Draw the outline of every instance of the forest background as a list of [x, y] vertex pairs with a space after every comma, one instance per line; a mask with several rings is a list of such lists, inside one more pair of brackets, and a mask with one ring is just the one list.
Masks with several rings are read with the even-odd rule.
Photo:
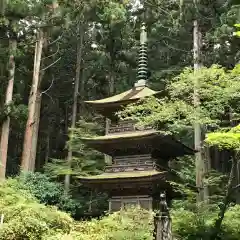
[[[103, 214], [107, 208], [104, 194], [95, 193], [83, 188], [77, 180], [77, 176], [101, 172], [105, 165], [103, 156], [83, 145], [80, 140], [81, 136], [100, 134], [104, 132], [105, 119], [95, 113], [84, 104], [84, 100], [99, 99], [131, 88], [136, 80], [137, 59], [139, 46], [139, 34], [141, 22], [146, 21], [148, 34], [149, 80], [150, 87], [164, 92], [164, 98], [159, 101], [150, 98], [139, 106], [131, 106], [122, 113], [123, 117], [136, 116], [140, 124], [147, 124], [175, 134], [185, 142], [193, 146], [193, 123], [196, 121], [192, 102], [194, 77], [200, 81], [199, 91], [202, 105], [199, 120], [206, 133], [218, 131], [217, 135], [208, 135], [208, 143], [234, 153], [238, 152], [238, 128], [229, 133], [231, 127], [236, 126], [239, 120], [239, 65], [240, 43], [238, 30], [240, 19], [240, 4], [237, 0], [169, 1], [163, 0], [127, 1], [100, 1], [46, 0], [42, 1], [2, 0], [0, 4], [1, 15], [0, 22], [0, 87], [1, 160], [0, 178], [17, 176], [21, 170], [25, 173], [5, 184], [2, 191], [11, 191], [8, 187], [30, 191], [42, 204], [55, 205], [61, 210], [67, 211], [76, 219], [80, 219], [87, 212], [93, 215]], [[195, 195], [190, 194], [187, 204], [183, 201], [175, 205], [178, 209], [175, 227], [181, 239], [193, 239], [204, 234], [215, 216], [208, 216], [209, 221], [198, 218], [191, 228], [187, 228], [187, 223], [198, 214], [206, 218], [206, 212], [198, 213], [199, 209], [193, 204], [186, 210], [186, 205], [195, 201]], [[222, 173], [211, 172], [206, 184], [212, 193], [211, 202], [203, 209], [214, 208], [224, 199], [228, 184], [221, 185], [227, 178], [229, 167], [224, 167], [230, 156], [220, 152], [214, 158]], [[201, 38], [201, 57], [198, 62], [202, 67], [197, 74], [193, 71], [193, 20], [198, 21]], [[195, 170], [194, 159], [182, 159], [178, 164], [183, 180], [190, 185], [195, 185]], [[224, 231], [232, 239], [238, 239], [237, 226]], [[227, 214], [237, 214], [236, 219], [240, 219], [240, 213], [236, 207]], [[182, 216], [186, 217], [186, 225], [182, 226], [178, 221]], [[227, 136], [235, 141], [221, 141]]]

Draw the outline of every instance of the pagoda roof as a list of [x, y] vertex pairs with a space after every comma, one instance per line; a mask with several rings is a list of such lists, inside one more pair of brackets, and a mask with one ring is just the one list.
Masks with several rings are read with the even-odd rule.
[[132, 138], [136, 138], [148, 136], [157, 135], [159, 132], [155, 130], [144, 130], [142, 131], [124, 132], [123, 133], [115, 134], [108, 134], [103, 136], [99, 136], [90, 138], [83, 138], [83, 140], [90, 141], [101, 141], [116, 140]]
[[119, 94], [106, 98], [98, 100], [89, 101], [85, 101], [86, 103], [91, 104], [97, 107], [100, 107], [108, 105], [121, 105], [125, 103], [123, 102], [127, 102], [127, 103], [132, 101], [141, 99], [147, 97], [155, 95], [160, 92], [158, 92], [153, 90], [145, 86], [141, 86], [143, 87], [134, 87], [131, 89]]
[[84, 142], [89, 146], [103, 153], [107, 154], [111, 156], [117, 155], [121, 155], [120, 152], [124, 151], [129, 153], [129, 150], [133, 150], [133, 154], [136, 154], [136, 149], [140, 154], [140, 152], [145, 153], [148, 151], [148, 153], [155, 151], [158, 155], [158, 156], [166, 159], [170, 158], [179, 157], [185, 155], [192, 155], [196, 152], [194, 150], [188, 147], [177, 140], [171, 135], [167, 135], [161, 131], [149, 130], [143, 131], [137, 131], [125, 133], [117, 134], [111, 134], [103, 136], [100, 136], [92, 138], [82, 138], [83, 142]]
[[124, 180], [122, 181], [134, 180], [153, 179], [157, 179], [166, 175], [168, 171], [164, 171], [160, 172], [156, 170], [152, 170], [150, 171], [136, 171], [112, 173], [105, 173], [98, 175], [84, 176], [78, 177], [82, 182], [97, 183], [102, 183], [104, 182], [109, 183], [109, 181], [113, 181], [118, 182]]

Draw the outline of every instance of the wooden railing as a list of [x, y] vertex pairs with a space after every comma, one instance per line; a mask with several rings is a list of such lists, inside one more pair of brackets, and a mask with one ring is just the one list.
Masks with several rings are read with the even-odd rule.
[[113, 163], [116, 165], [121, 165], [138, 164], [152, 164], [154, 160], [151, 156], [150, 154], [145, 154], [143, 155], [134, 155], [122, 156], [118, 156], [113, 158]]
[[116, 165], [106, 166], [105, 171], [105, 172], [109, 173], [124, 172], [141, 171], [152, 170], [156, 167], [154, 167], [154, 163], [150, 164], [137, 164], [121, 165]]
[[135, 155], [114, 157], [112, 165], [106, 167], [105, 171], [108, 172], [119, 172], [136, 171], [149, 170], [153, 170], [155, 167], [155, 161], [151, 156], [150, 154], [146, 155]]
[[114, 134], [128, 132], [139, 131], [151, 129], [153, 128], [149, 127], [137, 127], [136, 125], [136, 121], [131, 121], [125, 120], [127, 121], [118, 121], [120, 122], [116, 124], [112, 123], [111, 122], [108, 132], [108, 134]]

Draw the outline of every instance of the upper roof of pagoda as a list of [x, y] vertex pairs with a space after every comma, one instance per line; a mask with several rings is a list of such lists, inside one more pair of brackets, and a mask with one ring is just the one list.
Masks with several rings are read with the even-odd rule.
[[101, 107], [99, 108], [108, 107], [116, 107], [130, 103], [146, 97], [149, 97], [155, 95], [160, 92], [158, 92], [153, 90], [149, 88], [144, 84], [143, 85], [139, 85], [139, 87], [136, 83], [135, 86], [131, 89], [119, 94], [106, 98], [98, 100], [90, 101], [84, 101], [89, 104], [90, 104], [95, 107]]
[[106, 98], [98, 100], [90, 101], [85, 102], [93, 106], [104, 115], [112, 118], [114, 112], [118, 111], [121, 107], [126, 105], [137, 101], [143, 98], [152, 96], [157, 94], [158, 92], [151, 89], [146, 86], [146, 83], [148, 79], [147, 54], [147, 36], [146, 27], [144, 22], [141, 27], [140, 41], [140, 45], [138, 61], [137, 80], [134, 87], [122, 93]]

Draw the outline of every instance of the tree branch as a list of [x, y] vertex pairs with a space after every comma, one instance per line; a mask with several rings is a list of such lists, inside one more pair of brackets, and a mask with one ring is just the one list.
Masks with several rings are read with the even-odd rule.
[[63, 32], [58, 38], [48, 44], [48, 46], [53, 45], [53, 44], [61, 39], [63, 35]]
[[43, 94], [45, 94], [50, 90], [53, 85], [54, 81], [54, 77], [52, 77], [52, 80], [50, 85], [45, 91], [41, 92], [41, 96]]
[[58, 47], [56, 52], [50, 55], [43, 58], [41, 59], [43, 60], [47, 58], [49, 58], [55, 55], [59, 52], [59, 45], [58, 43]]
[[51, 64], [44, 68], [39, 71], [44, 71], [52, 66], [58, 62], [61, 58], [60, 56], [58, 59]]

